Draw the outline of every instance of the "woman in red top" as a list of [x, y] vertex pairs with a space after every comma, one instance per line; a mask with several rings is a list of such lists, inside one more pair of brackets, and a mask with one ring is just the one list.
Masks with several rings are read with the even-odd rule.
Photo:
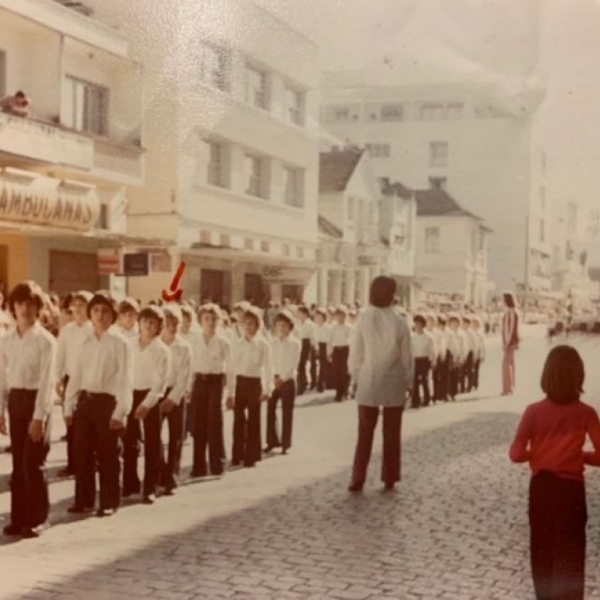
[[[532, 473], [529, 496], [530, 548], [532, 574], [537, 600], [582, 600], [584, 595], [586, 532], [587, 514], [584, 479], [584, 464], [600, 466], [600, 421], [596, 412], [592, 407], [580, 401], [585, 374], [583, 362], [575, 349], [561, 344], [549, 353], [542, 373], [541, 386], [546, 395], [546, 399], [528, 406], [521, 420], [509, 454], [514, 463], [529, 462]], [[587, 435], [592, 441], [594, 452], [583, 452]]]

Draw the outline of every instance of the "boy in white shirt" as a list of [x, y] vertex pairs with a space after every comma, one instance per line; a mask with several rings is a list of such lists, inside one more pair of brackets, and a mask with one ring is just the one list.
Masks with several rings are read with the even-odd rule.
[[473, 389], [478, 390], [479, 388], [479, 379], [480, 367], [485, 359], [485, 335], [482, 329], [481, 319], [477, 316], [472, 319], [472, 332], [475, 342], [475, 346], [476, 350], [474, 356], [472, 383]]
[[165, 445], [162, 446], [161, 457], [161, 464], [159, 480], [166, 495], [173, 495], [177, 485], [177, 479], [180, 469], [185, 409], [185, 399], [191, 391], [192, 375], [192, 346], [177, 333], [182, 319], [181, 308], [177, 305], [166, 305], [163, 309], [165, 316], [165, 326], [163, 331], [162, 340], [168, 347], [171, 353], [171, 369], [167, 382], [166, 392], [160, 402], [159, 408], [161, 417], [161, 432], [163, 422], [167, 420], [169, 433], [168, 452], [165, 460]]
[[[123, 498], [140, 492], [142, 486], [143, 503], [151, 505], [155, 502], [160, 471], [161, 444], [159, 403], [165, 392], [171, 365], [171, 354], [169, 349], [160, 337], [164, 322], [164, 313], [158, 306], [148, 306], [139, 312], [139, 326], [140, 334], [138, 340], [133, 343], [134, 389], [132, 409], [128, 417], [123, 442]], [[142, 424], [143, 422], [144, 468], [143, 488], [138, 477], [138, 459]]]
[[127, 297], [119, 303], [117, 323], [114, 325], [115, 329], [131, 343], [136, 342], [139, 336], [139, 332], [138, 315], [140, 311], [139, 303], [133, 298]]
[[[292, 438], [293, 414], [295, 398], [295, 380], [296, 368], [301, 351], [301, 346], [299, 340], [291, 334], [294, 327], [294, 320], [290, 312], [284, 309], [275, 318], [275, 331], [276, 337], [272, 340], [271, 345], [273, 360], [274, 382], [274, 389], [268, 402], [267, 419], [267, 445], [264, 452], [269, 453], [272, 449], [281, 447], [284, 456], [291, 446]], [[276, 409], [280, 398], [282, 403], [282, 435], [281, 440], [277, 432], [277, 424]]]
[[237, 466], [243, 463], [245, 467], [253, 467], [262, 458], [261, 439], [261, 402], [268, 401], [273, 379], [271, 348], [264, 336], [258, 334], [261, 327], [260, 312], [253, 306], [244, 311], [242, 321], [243, 337], [234, 342], [232, 349], [232, 370], [234, 377], [227, 401], [228, 407], [234, 410], [232, 466]]
[[460, 389], [461, 393], [469, 393], [472, 388], [472, 372], [474, 359], [475, 345], [475, 341], [471, 329], [471, 318], [468, 316], [464, 316], [462, 320], [462, 326], [461, 331], [464, 347], [463, 353], [464, 361], [460, 376]]
[[315, 313], [315, 342], [317, 347], [319, 372], [317, 388], [318, 392], [322, 392], [330, 388], [329, 381], [330, 383], [329, 365], [327, 357], [327, 346], [330, 340], [332, 325], [327, 322], [327, 314], [326, 309], [318, 308]]
[[463, 363], [463, 352], [464, 348], [463, 337], [460, 332], [460, 319], [457, 315], [453, 314], [448, 318], [449, 328], [446, 333], [446, 341], [449, 352], [448, 364], [449, 372], [449, 385], [448, 394], [451, 400], [455, 401], [456, 397], [459, 392], [460, 375]]
[[298, 309], [298, 337], [301, 342], [301, 352], [298, 366], [297, 389], [298, 395], [303, 395], [306, 391], [308, 386], [307, 375], [307, 365], [310, 364], [310, 374], [311, 380], [310, 385], [310, 389], [316, 388], [316, 368], [314, 347], [315, 325], [311, 318], [309, 308], [301, 305]]
[[353, 328], [347, 321], [348, 309], [344, 306], [340, 306], [335, 311], [335, 323], [332, 328], [328, 348], [328, 359], [331, 364], [332, 374], [332, 379], [336, 391], [335, 402], [341, 402], [347, 397], [349, 388], [350, 378], [348, 370], [348, 361], [350, 341]]
[[412, 404], [413, 409], [421, 407], [420, 388], [423, 388], [423, 406], [428, 406], [430, 402], [429, 374], [435, 355], [433, 336], [425, 330], [426, 320], [422, 315], [416, 315], [413, 320], [414, 324], [414, 331], [411, 338], [412, 351], [414, 362], [414, 378]]

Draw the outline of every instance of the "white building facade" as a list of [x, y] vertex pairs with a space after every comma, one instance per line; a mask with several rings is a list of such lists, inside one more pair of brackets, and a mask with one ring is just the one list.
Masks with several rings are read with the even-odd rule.
[[168, 1], [150, 11], [142, 0], [125, 3], [115, 0], [92, 3], [98, 16], [126, 31], [137, 57], [146, 65], [145, 91], [148, 125], [148, 174], [146, 187], [133, 200], [129, 216], [129, 233], [147, 237], [157, 231], [175, 245], [171, 251], [172, 273], [156, 273], [130, 281], [130, 291], [146, 301], [167, 287], [179, 260], [186, 263], [182, 284], [184, 296], [199, 301], [211, 299], [226, 305], [245, 298], [260, 304], [285, 297], [308, 301], [316, 299], [317, 202], [318, 198], [318, 155], [317, 46], [253, 2]]
[[[84, 288], [92, 290], [109, 287], [118, 292], [124, 289], [123, 279], [108, 273], [121, 272], [118, 255], [131, 240], [126, 237], [126, 207], [132, 190], [142, 185], [144, 180], [143, 124], [141, 119], [143, 68], [132, 59], [127, 41], [115, 31], [52, 0], [0, 0], [0, 97], [24, 90], [33, 103], [29, 118], [0, 112], [0, 279], [9, 287], [26, 278], [34, 279], [46, 289], [62, 293]], [[99, 270], [97, 251], [112, 253], [118, 260], [102, 275]]]
[[[351, 74], [334, 74], [323, 79], [321, 120], [328, 133], [328, 144], [353, 143], [369, 148], [378, 176], [399, 179], [411, 189], [442, 188], [458, 198], [467, 210], [481, 216], [493, 229], [489, 239], [489, 274], [497, 293], [507, 289], [523, 293], [528, 280], [531, 294], [542, 294], [551, 290], [552, 280], [550, 268], [552, 250], [549, 238], [553, 223], [552, 204], [545, 201], [545, 155], [537, 140], [532, 116], [544, 94], [537, 88], [525, 88], [509, 93], [492, 84], [409, 86], [367, 86]], [[528, 270], [535, 263], [547, 265], [547, 269]]]

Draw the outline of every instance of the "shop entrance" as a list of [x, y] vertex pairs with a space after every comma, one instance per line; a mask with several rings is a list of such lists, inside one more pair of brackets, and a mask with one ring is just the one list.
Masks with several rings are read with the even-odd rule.
[[212, 302], [222, 305], [224, 304], [225, 278], [225, 272], [216, 270], [202, 269], [201, 271], [200, 290], [201, 303]]
[[262, 276], [258, 274], [245, 274], [245, 299], [256, 306], [263, 306], [266, 299], [265, 289]]
[[62, 296], [78, 290], [85, 290], [93, 292], [101, 288], [101, 281], [98, 272], [97, 254], [68, 252], [62, 251], [50, 250], [49, 255], [49, 290], [57, 293]]
[[282, 287], [282, 299], [288, 299], [293, 303], [297, 304], [302, 302], [303, 298], [304, 289], [302, 285], [292, 284], [283, 284]]

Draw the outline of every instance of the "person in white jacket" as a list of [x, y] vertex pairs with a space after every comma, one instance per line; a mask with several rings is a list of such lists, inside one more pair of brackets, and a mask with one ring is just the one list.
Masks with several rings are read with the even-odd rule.
[[393, 490], [395, 485], [401, 478], [401, 430], [402, 416], [408, 393], [412, 391], [413, 373], [413, 361], [410, 330], [405, 319], [397, 314], [392, 306], [396, 290], [396, 282], [392, 278], [381, 276], [373, 280], [370, 291], [370, 307], [361, 316], [352, 334], [349, 358], [349, 370], [357, 386], [355, 399], [358, 405], [359, 431], [349, 492], [358, 492], [362, 490], [366, 479], [368, 465], [371, 453], [374, 433], [381, 407], [383, 407], [383, 459], [381, 477], [386, 490]]

